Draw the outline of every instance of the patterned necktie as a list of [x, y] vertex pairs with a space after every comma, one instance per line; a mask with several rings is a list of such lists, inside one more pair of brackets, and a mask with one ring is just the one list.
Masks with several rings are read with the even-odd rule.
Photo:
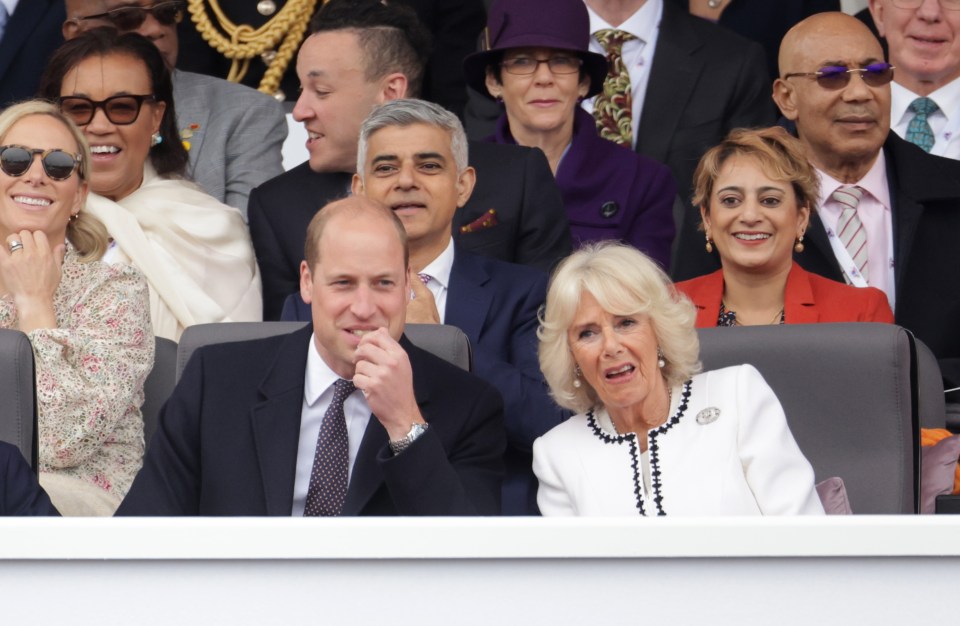
[[334, 395], [323, 419], [317, 442], [304, 510], [304, 516], [340, 516], [346, 495], [348, 483], [349, 445], [344, 408], [344, 401], [356, 389], [352, 381], [338, 379], [334, 384]]
[[841, 186], [830, 197], [841, 205], [842, 209], [837, 226], [837, 234], [852, 258], [864, 280], [868, 282], [868, 256], [866, 236], [866, 231], [857, 214], [857, 208], [863, 195], [863, 190], [855, 186]]
[[916, 145], [925, 151], [929, 153], [935, 142], [935, 137], [928, 121], [928, 116], [939, 109], [938, 105], [931, 99], [926, 97], [921, 97], [916, 99], [909, 105], [908, 110], [915, 114], [913, 118], [909, 123], [906, 134], [906, 140]]
[[629, 74], [623, 62], [622, 49], [625, 42], [637, 39], [634, 35], [615, 29], [602, 29], [593, 34], [606, 51], [608, 70], [602, 92], [597, 95], [594, 104], [594, 114], [601, 137], [622, 145], [631, 146], [633, 137], [632, 120], [632, 93]]

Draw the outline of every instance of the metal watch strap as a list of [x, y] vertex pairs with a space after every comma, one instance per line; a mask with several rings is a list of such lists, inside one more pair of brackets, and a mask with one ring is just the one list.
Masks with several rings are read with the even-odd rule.
[[394, 455], [398, 455], [408, 447], [428, 429], [428, 423], [415, 423], [405, 437], [396, 441], [388, 441], [389, 446]]

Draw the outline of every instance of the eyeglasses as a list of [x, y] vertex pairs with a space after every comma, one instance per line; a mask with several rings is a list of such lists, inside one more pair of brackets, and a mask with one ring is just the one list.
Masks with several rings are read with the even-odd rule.
[[149, 7], [133, 6], [126, 6], [114, 9], [100, 14], [78, 17], [73, 19], [80, 20], [109, 20], [119, 31], [129, 31], [138, 29], [145, 21], [148, 13], [152, 15], [160, 24], [167, 25], [179, 24], [183, 20], [185, 4], [182, 0], [173, 0], [171, 1], [161, 2]]
[[[902, 9], [917, 9], [923, 4], [924, 0], [892, 0], [893, 5]], [[956, 11], [960, 10], [960, 0], [939, 0], [940, 6], [946, 10]]]
[[59, 149], [52, 149], [44, 150], [12, 145], [10, 146], [0, 146], [0, 169], [9, 176], [18, 177], [26, 173], [31, 166], [35, 155], [41, 155], [41, 162], [46, 175], [53, 180], [61, 181], [68, 179], [79, 166], [80, 162], [80, 155], [74, 155]]
[[97, 109], [103, 110], [108, 120], [115, 125], [126, 125], [133, 124], [138, 118], [144, 101], [156, 102], [156, 95], [151, 94], [147, 95], [117, 95], [101, 101], [96, 101], [80, 96], [63, 96], [59, 98], [60, 110], [79, 126], [83, 126], [90, 123], [95, 115]]
[[501, 66], [506, 72], [516, 75], [530, 75], [535, 73], [538, 69], [541, 63], [545, 63], [553, 74], [571, 74], [579, 72], [583, 60], [578, 57], [557, 55], [546, 59], [537, 59], [530, 57], [521, 56], [505, 60], [501, 62]]
[[786, 74], [784, 78], [788, 79], [794, 77], [806, 77], [815, 78], [819, 86], [828, 90], [836, 90], [846, 87], [849, 83], [853, 73], [859, 74], [863, 81], [870, 87], [880, 87], [890, 83], [894, 75], [894, 66], [884, 62], [870, 64], [863, 68], [848, 68], [842, 65], [832, 66], [827, 66], [816, 72], [792, 73]]

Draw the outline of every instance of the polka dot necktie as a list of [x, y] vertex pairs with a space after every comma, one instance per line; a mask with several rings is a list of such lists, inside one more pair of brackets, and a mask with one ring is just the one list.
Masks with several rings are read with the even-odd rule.
[[625, 42], [638, 39], [635, 36], [624, 31], [613, 29], [602, 29], [593, 34], [605, 50], [608, 63], [608, 70], [602, 92], [597, 95], [594, 104], [594, 114], [601, 137], [624, 146], [631, 146], [633, 137], [632, 120], [632, 92], [629, 73], [622, 59], [622, 48]]
[[928, 121], [928, 116], [939, 109], [938, 105], [931, 99], [926, 97], [916, 98], [907, 109], [914, 113], [914, 117], [909, 123], [906, 134], [906, 140], [916, 145], [925, 151], [929, 153], [935, 142], [935, 137]]
[[349, 444], [343, 403], [356, 388], [351, 380], [338, 379], [334, 384], [334, 396], [324, 416], [318, 437], [305, 505], [304, 516], [337, 516], [341, 514], [347, 491], [349, 462]]
[[864, 280], [868, 281], [868, 256], [866, 236], [866, 231], [857, 214], [857, 208], [864, 192], [857, 186], [842, 186], [831, 195], [831, 199], [835, 200], [841, 205], [842, 209], [837, 226], [837, 235], [847, 250]]

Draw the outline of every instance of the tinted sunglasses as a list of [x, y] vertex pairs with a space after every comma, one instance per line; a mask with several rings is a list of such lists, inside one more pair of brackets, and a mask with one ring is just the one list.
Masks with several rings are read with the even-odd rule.
[[44, 150], [12, 145], [10, 146], [0, 146], [0, 169], [9, 176], [18, 177], [26, 173], [31, 166], [35, 155], [40, 155], [43, 168], [47, 176], [54, 180], [60, 181], [68, 179], [78, 168], [80, 163], [80, 155], [71, 154], [60, 149], [52, 149]]
[[890, 83], [894, 75], [894, 66], [884, 62], [870, 64], [862, 68], [850, 68], [840, 65], [823, 67], [818, 72], [789, 73], [784, 76], [785, 79], [796, 77], [805, 77], [814, 78], [821, 87], [828, 90], [836, 90], [844, 88], [850, 83], [852, 73], [859, 74], [863, 81], [870, 87], [880, 87]]
[[151, 94], [147, 95], [123, 95], [113, 96], [101, 101], [95, 101], [82, 96], [62, 96], [58, 99], [61, 112], [67, 116], [75, 123], [80, 126], [88, 124], [92, 121], [97, 109], [103, 110], [108, 120], [115, 125], [126, 125], [133, 124], [138, 118], [144, 101], [156, 101], [156, 95]]
[[129, 31], [138, 29], [145, 21], [148, 13], [154, 17], [161, 25], [173, 25], [178, 23], [183, 19], [185, 3], [181, 0], [170, 0], [172, 1], [161, 2], [149, 7], [133, 6], [120, 7], [103, 13], [75, 18], [79, 20], [109, 20], [119, 31]]

